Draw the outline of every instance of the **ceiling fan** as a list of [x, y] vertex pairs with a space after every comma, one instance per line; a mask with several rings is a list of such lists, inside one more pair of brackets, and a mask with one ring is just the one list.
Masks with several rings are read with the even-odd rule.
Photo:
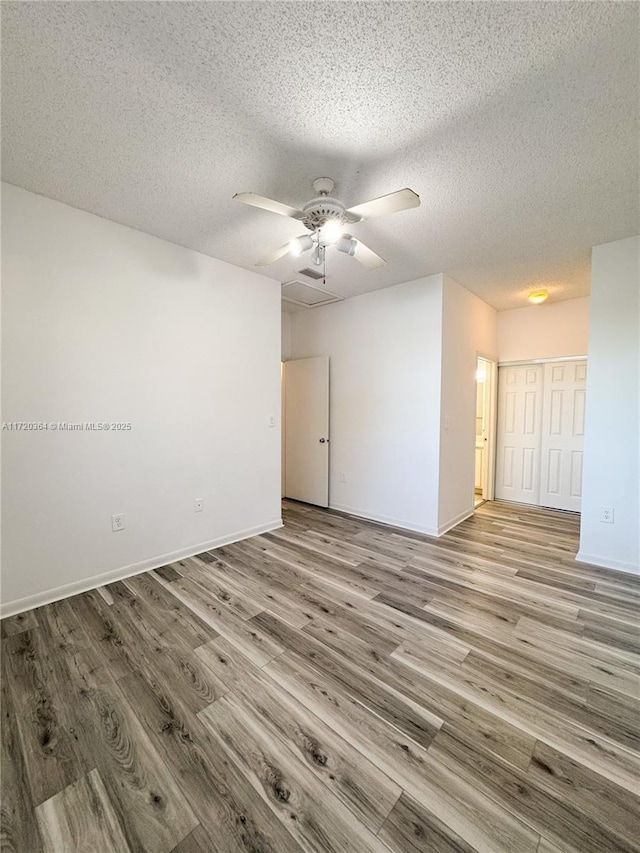
[[385, 265], [386, 261], [363, 243], [344, 230], [347, 225], [383, 215], [420, 206], [420, 197], [408, 187], [347, 209], [339, 199], [329, 196], [336, 186], [332, 178], [322, 177], [314, 180], [312, 185], [317, 195], [300, 210], [285, 204], [254, 193], [238, 193], [232, 197], [241, 202], [301, 221], [310, 233], [296, 237], [257, 262], [255, 266], [265, 266], [275, 262], [288, 253], [297, 256], [313, 248], [313, 262], [317, 265], [324, 264], [326, 247], [334, 244], [338, 250], [354, 257], [368, 269], [375, 269]]

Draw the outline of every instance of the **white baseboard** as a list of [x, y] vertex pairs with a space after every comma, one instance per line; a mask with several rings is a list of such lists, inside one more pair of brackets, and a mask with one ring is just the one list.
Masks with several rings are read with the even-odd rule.
[[109, 571], [9, 602], [0, 605], [0, 619], [37, 607], [79, 594], [168, 564], [210, 550], [283, 527], [282, 518], [268, 523], [236, 532], [207, 542], [194, 545], [163, 555], [154, 557], [128, 566]]
[[575, 557], [576, 562], [586, 563], [600, 567], [616, 570], [633, 574], [640, 574], [640, 567], [639, 565], [623, 561], [614, 560], [596, 555], [587, 554], [581, 551]]
[[420, 525], [400, 519], [372, 513], [342, 504], [331, 503], [330, 508], [361, 518], [386, 524], [388, 525], [438, 538], [474, 514], [474, 508], [467, 509], [460, 514], [435, 528]]
[[368, 511], [346, 505], [335, 503], [330, 503], [330, 508], [360, 518], [373, 521], [435, 537], [439, 536], [438, 531], [434, 528], [419, 525], [413, 522], [409, 522], [402, 519], [371, 513]]
[[437, 536], [440, 537], [453, 528], [474, 514], [474, 508], [472, 507], [464, 511], [448, 521], [438, 526]]

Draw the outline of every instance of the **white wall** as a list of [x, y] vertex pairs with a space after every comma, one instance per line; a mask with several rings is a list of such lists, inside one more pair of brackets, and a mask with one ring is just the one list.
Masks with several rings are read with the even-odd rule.
[[[281, 316], [281, 360], [285, 361], [291, 358], [292, 346], [292, 315], [286, 311], [282, 311]], [[284, 383], [282, 383], [281, 408], [281, 458], [282, 462], [281, 471], [281, 493], [284, 498], [285, 492], [285, 444], [286, 440], [285, 427], [285, 414]]]
[[[270, 415], [280, 421], [280, 289], [277, 282], [6, 184], [3, 188], [3, 420], [38, 422], [131, 422], [131, 432], [3, 431], [3, 594], [5, 614], [119, 576], [280, 524], [280, 429], [268, 427]], [[111, 513], [124, 512], [126, 529], [114, 534], [111, 529]], [[194, 513], [194, 498], [204, 498], [204, 512]]]
[[[640, 465], [639, 454], [640, 312], [640, 236], [625, 239], [593, 248], [589, 345], [589, 366], [587, 382], [582, 514], [579, 560], [613, 568], [639, 573]], [[614, 507], [614, 524], [600, 522], [602, 506]]]
[[445, 274], [443, 296], [441, 414], [438, 531], [442, 533], [473, 513], [474, 503], [476, 385], [477, 355], [496, 360], [496, 330], [497, 312], [491, 307]]
[[286, 361], [291, 357], [292, 345], [292, 314], [282, 311], [281, 316], [281, 355], [282, 361]]
[[544, 358], [586, 356], [588, 349], [589, 309], [589, 296], [564, 301], [521, 308], [500, 312], [497, 316], [498, 356], [501, 362]]
[[[438, 275], [352, 298], [341, 303], [295, 313], [292, 322], [292, 358], [329, 355], [330, 359], [330, 415], [331, 437], [330, 474], [330, 506], [361, 516], [435, 534], [438, 522], [439, 417], [441, 354], [442, 276]], [[347, 482], [340, 482], [343, 471]]]

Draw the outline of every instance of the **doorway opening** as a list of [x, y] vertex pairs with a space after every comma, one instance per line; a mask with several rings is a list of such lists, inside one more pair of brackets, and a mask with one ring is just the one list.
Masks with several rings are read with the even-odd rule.
[[475, 466], [474, 489], [474, 509], [487, 500], [493, 500], [493, 487], [495, 417], [495, 362], [479, 356], [477, 360], [476, 371], [476, 406], [475, 429]]
[[322, 507], [327, 507], [329, 503], [329, 358], [325, 356], [291, 360], [283, 362], [283, 415], [284, 433], [283, 496], [289, 498]]

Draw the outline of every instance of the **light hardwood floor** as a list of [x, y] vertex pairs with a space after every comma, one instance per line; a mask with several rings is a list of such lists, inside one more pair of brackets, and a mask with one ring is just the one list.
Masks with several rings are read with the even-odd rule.
[[285, 528], [5, 620], [2, 625], [2, 852], [33, 853], [278, 853], [344, 851], [356, 853], [469, 853], [575, 853], [640, 851], [638, 578], [574, 562], [579, 520], [572, 515], [487, 502], [468, 520], [438, 540], [286, 501]]

